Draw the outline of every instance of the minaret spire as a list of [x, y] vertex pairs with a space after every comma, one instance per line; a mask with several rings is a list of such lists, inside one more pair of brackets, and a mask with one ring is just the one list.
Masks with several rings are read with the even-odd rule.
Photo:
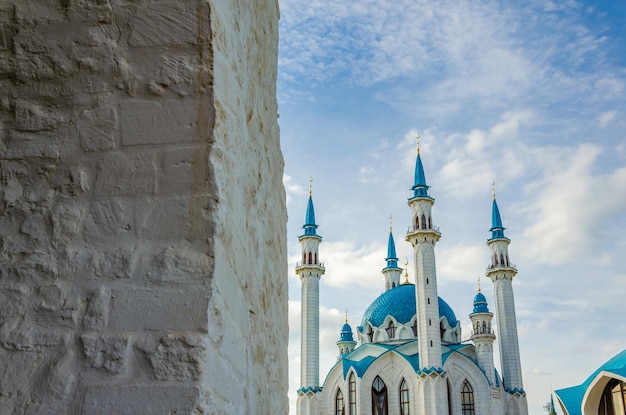
[[512, 282], [518, 270], [510, 263], [508, 249], [510, 241], [505, 235], [500, 213], [495, 196], [494, 183], [492, 183], [492, 198], [493, 196], [491, 238], [486, 240], [491, 252], [491, 264], [487, 267], [486, 276], [494, 282], [494, 292], [498, 330], [498, 339], [500, 351], [501, 365], [504, 387], [506, 391], [512, 395], [514, 399], [519, 400], [519, 407], [522, 415], [528, 415], [526, 396], [523, 386], [517, 326]]
[[492, 184], [492, 195], [493, 199], [492, 206], [492, 226], [490, 230], [492, 233], [492, 239], [499, 238], [505, 238], [504, 231], [506, 228], [503, 227], [501, 217], [497, 203], [495, 193], [495, 180]]
[[300, 278], [302, 286], [301, 299], [301, 386], [298, 391], [297, 408], [297, 415], [314, 415], [309, 409], [319, 406], [321, 387], [319, 380], [319, 279], [324, 274], [325, 269], [319, 258], [319, 246], [323, 238], [316, 233], [317, 227], [312, 196], [312, 178], [309, 187], [309, 194], [304, 227], [304, 234], [298, 237], [302, 248], [302, 262], [297, 263], [295, 272]]
[[414, 177], [413, 196], [408, 201], [412, 214], [412, 225], [406, 236], [406, 240], [413, 245], [414, 251], [415, 285], [416, 292], [417, 330], [419, 353], [418, 392], [419, 396], [428, 396], [429, 400], [424, 400], [417, 409], [417, 413], [428, 415], [437, 415], [448, 413], [448, 406], [446, 374], [442, 367], [441, 342], [441, 337], [439, 325], [439, 313], [436, 269], [434, 248], [441, 235], [432, 224], [431, 210], [435, 200], [429, 195], [419, 148], [419, 134], [417, 140], [417, 152]]
[[392, 218], [390, 215], [389, 220], [389, 232], [387, 252], [386, 265], [382, 272], [385, 277], [385, 290], [387, 291], [400, 285], [400, 280], [402, 269], [398, 265], [397, 261], [398, 261], [392, 230]]
[[429, 186], [427, 185], [420, 153], [419, 141], [420, 137], [418, 133], [416, 137], [417, 145], [417, 154], [415, 167], [414, 182], [412, 189], [414, 192], [414, 197], [422, 196], [428, 196], [428, 190]]
[[312, 196], [312, 177], [309, 183], [309, 196], [306, 213], [305, 223], [303, 227], [305, 231], [305, 235], [316, 235], [316, 230], [318, 226], [315, 222], [315, 214]]

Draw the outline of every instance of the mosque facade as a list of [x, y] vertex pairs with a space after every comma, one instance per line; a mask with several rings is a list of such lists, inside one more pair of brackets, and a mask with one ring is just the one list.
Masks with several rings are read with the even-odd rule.
[[[347, 320], [341, 329], [337, 343], [339, 359], [328, 373], [322, 385], [319, 378], [319, 282], [325, 271], [319, 252], [322, 237], [318, 235], [312, 196], [309, 195], [303, 234], [299, 238], [302, 249], [302, 260], [296, 264], [296, 274], [300, 277], [302, 289], [301, 306], [301, 383], [297, 393], [297, 415], [446, 415], [528, 415], [528, 406], [523, 385], [512, 282], [518, 271], [509, 259], [508, 248], [510, 241], [505, 235], [495, 195], [493, 199], [491, 237], [487, 242], [492, 257], [485, 275], [494, 283], [495, 315], [490, 310], [486, 297], [478, 290], [469, 317], [472, 323], [470, 340], [462, 341], [461, 324], [451, 307], [438, 295], [434, 248], [442, 233], [433, 223], [432, 209], [435, 201], [430, 195], [419, 150], [416, 159], [414, 182], [408, 203], [412, 218], [412, 225], [405, 237], [414, 249], [414, 284], [408, 282], [408, 272], [398, 266], [394, 237], [390, 226], [386, 263], [383, 269], [385, 291], [367, 308], [359, 326], [353, 331]], [[496, 341], [499, 346], [501, 374], [494, 367], [494, 345]], [[495, 316], [498, 332], [491, 326]]]

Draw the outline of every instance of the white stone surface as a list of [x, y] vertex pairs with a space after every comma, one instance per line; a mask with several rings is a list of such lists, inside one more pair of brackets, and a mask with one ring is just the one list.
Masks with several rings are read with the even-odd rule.
[[287, 414], [287, 300], [286, 217], [276, 99], [278, 8], [276, 0], [7, 0], [0, 3], [0, 285], [0, 414]]

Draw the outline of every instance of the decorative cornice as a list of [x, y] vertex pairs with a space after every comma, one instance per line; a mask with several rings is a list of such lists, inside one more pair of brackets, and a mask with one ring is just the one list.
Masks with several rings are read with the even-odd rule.
[[313, 394], [321, 392], [323, 388], [321, 387], [312, 387], [308, 386], [310, 387], [303, 387], [297, 390], [297, 394], [300, 395]]
[[507, 388], [504, 390], [508, 393], [517, 397], [522, 396], [520, 397], [524, 397], [526, 396], [526, 392], [522, 389], [518, 388], [509, 389], [511, 388]]
[[441, 376], [444, 377], [447, 373], [444, 369], [440, 367], [436, 368], [435, 367], [427, 368], [425, 367], [417, 370], [416, 373], [419, 377], [425, 378], [430, 376], [433, 377]]

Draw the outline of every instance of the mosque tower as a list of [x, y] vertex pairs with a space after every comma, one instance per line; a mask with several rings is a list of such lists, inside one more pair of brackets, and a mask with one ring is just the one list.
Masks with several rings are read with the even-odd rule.
[[390, 218], [390, 222], [388, 244], [388, 252], [386, 260], [387, 264], [385, 268], [383, 268], [382, 272], [385, 278], [385, 290], [387, 291], [400, 285], [400, 279], [402, 271], [402, 268], [398, 267], [397, 263], [398, 259], [396, 253], [395, 245], [392, 231], [391, 216]]
[[481, 292], [479, 281], [478, 292], [474, 299], [474, 306], [473, 311], [469, 316], [472, 323], [472, 334], [470, 338], [474, 344], [476, 349], [477, 359], [479, 367], [485, 372], [491, 386], [495, 386], [495, 376], [493, 352], [493, 343], [496, 338], [491, 326], [493, 315], [489, 310], [487, 301], [485, 297]]
[[319, 397], [321, 390], [319, 379], [319, 279], [325, 273], [325, 269], [319, 258], [319, 246], [322, 240], [321, 236], [317, 235], [313, 202], [312, 197], [312, 189], [310, 183], [309, 196], [303, 235], [298, 237], [302, 247], [302, 262], [296, 264], [296, 273], [300, 278], [302, 284], [301, 299], [301, 382], [297, 400], [297, 415], [304, 415], [319, 414], [320, 402]]
[[524, 415], [528, 413], [523, 386], [516, 318], [512, 282], [517, 272], [515, 266], [510, 263], [508, 251], [509, 239], [505, 236], [500, 214], [495, 195], [495, 190], [492, 189], [493, 196], [491, 238], [486, 242], [491, 251], [491, 263], [487, 269], [486, 274], [494, 283], [494, 292], [502, 375], [505, 390], [517, 398], [522, 398], [520, 413]]
[[339, 349], [339, 353], [338, 360], [340, 360], [346, 355], [353, 351], [357, 343], [358, 342], [354, 341], [352, 328], [348, 323], [347, 310], [345, 322], [340, 333], [340, 339], [336, 343]]
[[412, 244], [414, 249], [415, 278], [417, 321], [417, 333], [419, 349], [418, 392], [418, 413], [425, 415], [438, 415], [448, 413], [446, 374], [442, 368], [441, 343], [439, 320], [439, 309], [434, 248], [441, 235], [439, 231], [432, 225], [431, 209], [435, 200], [429, 196], [419, 149], [419, 135], [418, 142], [413, 190], [414, 194], [408, 201], [412, 214], [412, 224], [406, 236], [406, 240]]

